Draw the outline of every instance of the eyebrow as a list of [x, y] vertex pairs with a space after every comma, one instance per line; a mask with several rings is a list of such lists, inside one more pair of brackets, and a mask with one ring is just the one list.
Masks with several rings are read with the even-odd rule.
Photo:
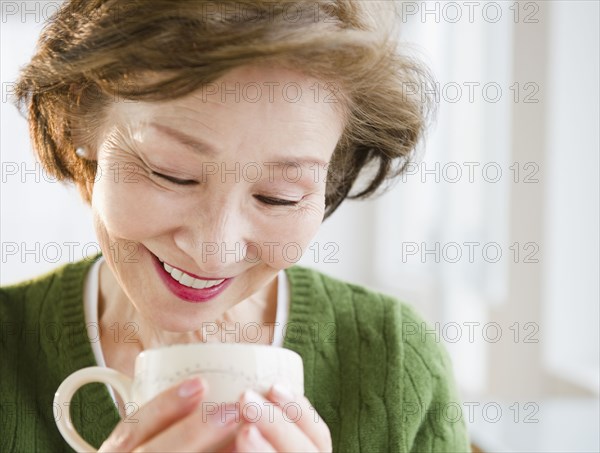
[[[167, 126], [153, 122], [149, 125], [161, 133], [174, 139], [190, 150], [197, 153], [209, 155], [214, 158], [220, 154], [209, 144], [188, 135], [180, 131], [171, 128]], [[278, 160], [277, 158], [267, 160], [264, 162], [279, 166], [306, 166], [310, 167], [312, 165], [327, 166], [327, 162], [319, 159], [315, 159], [311, 157], [302, 157], [304, 158], [292, 159], [286, 159]]]
[[180, 131], [176, 130], [164, 125], [158, 124], [153, 122], [149, 125], [161, 133], [174, 139], [190, 150], [197, 153], [206, 154], [213, 156], [217, 156], [218, 152], [210, 145], [202, 141], [192, 137]]

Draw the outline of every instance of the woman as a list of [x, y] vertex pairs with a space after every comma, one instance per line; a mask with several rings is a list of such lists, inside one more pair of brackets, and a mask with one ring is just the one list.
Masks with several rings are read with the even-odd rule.
[[[328, 2], [244, 2], [68, 0], [44, 30], [35, 55], [18, 80], [17, 101], [27, 109], [35, 151], [49, 173], [76, 184], [93, 213], [101, 255], [61, 267], [37, 279], [1, 289], [1, 320], [10, 323], [2, 342], [2, 400], [16, 403], [6, 414], [2, 435], [3, 451], [66, 450], [53, 420], [64, 408], [52, 408], [52, 396], [63, 379], [77, 369], [98, 364], [132, 375], [135, 356], [147, 348], [208, 341], [260, 343], [291, 348], [304, 358], [305, 398], [278, 384], [267, 395], [243, 394], [240, 403], [265, 398], [277, 404], [274, 421], [238, 419], [227, 424], [202, 420], [197, 409], [206, 388], [201, 380], [188, 380], [158, 396], [137, 412], [138, 423], [127, 423], [120, 397], [99, 383], [84, 387], [70, 409], [74, 424], [85, 438], [106, 451], [468, 451], [467, 440], [448, 360], [442, 347], [422, 332], [423, 322], [408, 306], [390, 298], [294, 265], [326, 216], [330, 216], [346, 197], [366, 197], [401, 172], [423, 131], [429, 106], [418, 96], [406, 97], [404, 88], [426, 85], [426, 73], [398, 52], [391, 37], [393, 12], [369, 7], [368, 3], [343, 0]], [[294, 424], [283, 419], [281, 406], [293, 400], [304, 410]], [[250, 322], [264, 327], [258, 340], [242, 334]]]

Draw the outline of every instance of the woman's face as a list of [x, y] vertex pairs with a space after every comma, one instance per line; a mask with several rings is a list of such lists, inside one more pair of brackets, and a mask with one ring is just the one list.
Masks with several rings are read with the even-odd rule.
[[92, 206], [97, 233], [104, 256], [123, 291], [141, 315], [163, 330], [178, 332], [196, 330], [202, 321], [213, 319], [258, 291], [280, 271], [297, 261], [318, 229], [324, 214], [326, 166], [342, 133], [343, 119], [333, 103], [325, 102], [324, 84], [292, 71], [246, 66], [234, 70], [207, 87], [177, 100], [157, 103], [115, 102], [111, 106], [97, 151], [98, 175], [93, 189]]

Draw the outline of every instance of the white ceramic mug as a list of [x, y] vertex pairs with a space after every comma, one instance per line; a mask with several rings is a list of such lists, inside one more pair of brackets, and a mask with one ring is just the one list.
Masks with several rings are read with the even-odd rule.
[[[277, 381], [286, 382], [295, 394], [304, 395], [302, 358], [292, 350], [272, 346], [218, 343], [220, 344], [187, 344], [147, 350], [139, 354], [136, 359], [134, 379], [108, 367], [89, 367], [77, 371], [66, 378], [55, 393], [54, 407], [70, 407], [70, 402], [77, 389], [86, 384], [96, 382], [108, 384], [119, 394], [126, 408], [137, 409], [166, 389], [194, 375], [200, 375], [207, 383], [208, 391], [202, 400], [218, 404], [238, 401], [242, 393], [249, 388], [263, 394]], [[75, 431], [69, 414], [65, 417], [59, 417], [55, 420], [60, 433], [72, 448], [78, 451], [97, 451]]]

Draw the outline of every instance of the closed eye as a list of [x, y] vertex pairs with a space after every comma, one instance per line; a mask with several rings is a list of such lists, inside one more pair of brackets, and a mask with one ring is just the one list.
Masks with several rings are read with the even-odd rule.
[[259, 195], [255, 195], [255, 198], [261, 202], [268, 205], [277, 206], [292, 206], [297, 205], [299, 201], [268, 197]]
[[[255, 195], [256, 199], [265, 204], [273, 206], [292, 206], [297, 205], [299, 201], [283, 199], [279, 198], [268, 197], [260, 195]], [[153, 171], [152, 170], [152, 174], [168, 181], [175, 184], [180, 185], [194, 185], [199, 183], [194, 180], [184, 180], [176, 178]]]
[[179, 185], [193, 185], [198, 184], [198, 182], [194, 180], [184, 180], [165, 175], [154, 171], [151, 173], [170, 182]]

